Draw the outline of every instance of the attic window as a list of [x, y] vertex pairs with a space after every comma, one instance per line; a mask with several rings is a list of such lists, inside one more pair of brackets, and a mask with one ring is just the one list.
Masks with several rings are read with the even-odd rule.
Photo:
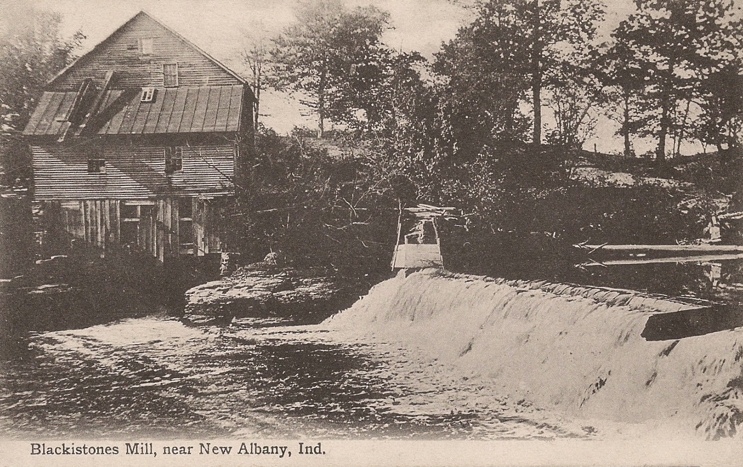
[[154, 98], [155, 90], [153, 87], [146, 87], [142, 89], [141, 102], [153, 102]]
[[139, 53], [143, 55], [149, 55], [153, 54], [153, 38], [139, 38], [138, 41], [138, 45]]
[[177, 63], [164, 63], [163, 66], [163, 78], [165, 87], [178, 87], [178, 67]]
[[165, 147], [165, 173], [169, 175], [182, 170], [182, 161], [183, 147]]

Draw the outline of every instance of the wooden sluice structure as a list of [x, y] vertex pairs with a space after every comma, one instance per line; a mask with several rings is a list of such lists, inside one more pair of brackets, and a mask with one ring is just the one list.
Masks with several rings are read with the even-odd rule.
[[439, 232], [439, 223], [443, 218], [452, 217], [455, 213], [455, 209], [448, 207], [439, 207], [428, 205], [420, 204], [416, 206], [401, 209], [398, 222], [397, 242], [392, 261], [392, 270], [434, 268], [444, 268], [444, 260], [441, 251], [441, 244]]

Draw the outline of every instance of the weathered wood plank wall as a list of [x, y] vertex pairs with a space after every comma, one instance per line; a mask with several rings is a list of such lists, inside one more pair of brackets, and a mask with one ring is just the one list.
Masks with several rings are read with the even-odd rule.
[[[84, 148], [79, 145], [62, 146], [56, 145], [32, 146], [34, 176], [35, 200], [129, 199], [144, 199], [170, 192], [186, 195], [193, 195], [215, 191], [231, 191], [233, 187], [235, 144], [183, 147], [182, 169], [170, 175], [165, 174], [165, 147], [149, 145], [130, 145], [123, 142], [117, 143], [112, 142], [100, 143], [91, 141], [84, 144]], [[105, 173], [88, 173], [88, 159], [96, 155], [105, 160]]]
[[[99, 88], [104, 82], [106, 72], [112, 70], [116, 72], [116, 80], [111, 86], [115, 89], [149, 86], [164, 87], [163, 63], [178, 63], [178, 86], [197, 86], [242, 84], [239, 80], [152, 19], [145, 15], [139, 15], [98, 46], [95, 50], [84, 56], [71, 68], [52, 82], [54, 90], [75, 90], [83, 78], [91, 77]], [[152, 54], [141, 54], [139, 43], [140, 39], [152, 39]]]
[[[211, 208], [209, 201], [195, 197], [185, 198], [174, 197], [148, 201], [136, 200], [127, 201], [119, 200], [93, 200], [57, 202], [48, 202], [50, 211], [60, 210], [60, 221], [65, 231], [72, 237], [103, 249], [124, 246], [147, 252], [162, 262], [167, 258], [183, 255], [192, 255], [201, 256], [222, 251], [220, 240], [209, 220]], [[122, 214], [122, 207], [128, 212], [127, 217]]]

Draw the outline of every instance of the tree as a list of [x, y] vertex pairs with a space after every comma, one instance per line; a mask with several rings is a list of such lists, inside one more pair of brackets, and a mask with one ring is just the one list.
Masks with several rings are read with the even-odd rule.
[[264, 67], [268, 58], [269, 51], [265, 33], [261, 24], [255, 24], [253, 29], [249, 32], [245, 32], [245, 45], [241, 53], [242, 60], [247, 66], [251, 76], [251, 86], [255, 98], [254, 105], [254, 118], [253, 125], [255, 130], [259, 129], [260, 115], [260, 107], [261, 95], [264, 85]]
[[[532, 141], [536, 146], [542, 143], [542, 91], [554, 82], [556, 71], [579, 67], [595, 35], [597, 22], [603, 17], [603, 7], [598, 0], [489, 0], [476, 3], [476, 19], [469, 25], [461, 29], [456, 38], [447, 45], [437, 57], [438, 71], [450, 78], [450, 83], [456, 87], [487, 88], [504, 97], [497, 103], [490, 99], [483, 101], [487, 105], [496, 104], [496, 108], [487, 109], [485, 112], [504, 109], [506, 130], [516, 119], [520, 101], [525, 94], [531, 94], [533, 124]], [[466, 96], [470, 91], [456, 89]]]
[[362, 111], [364, 121], [375, 121], [378, 117], [376, 110], [378, 102], [375, 98], [379, 83], [383, 80], [383, 65], [385, 49], [379, 38], [388, 25], [389, 15], [373, 7], [359, 7], [349, 12], [339, 0], [312, 0], [299, 4], [295, 13], [297, 22], [285, 29], [275, 42], [271, 55], [275, 78], [271, 83], [274, 88], [300, 93], [304, 96], [299, 102], [316, 113], [318, 118], [318, 135], [322, 138], [326, 118], [345, 123], [355, 123], [361, 120], [356, 111]]
[[546, 104], [551, 108], [555, 123], [555, 129], [546, 137], [551, 144], [577, 149], [592, 135], [598, 122], [598, 117], [595, 111], [595, 107], [604, 100], [600, 89], [589, 79], [584, 80], [571, 80], [565, 85], [552, 87], [546, 98]]
[[3, 157], [2, 163], [6, 171], [6, 175], [11, 181], [29, 170], [25, 155], [25, 146], [19, 135], [25, 126], [47, 81], [56, 73], [71, 62], [84, 37], [79, 31], [68, 39], [62, 39], [60, 32], [61, 15], [38, 9], [24, 2], [16, 2], [11, 4], [3, 12], [4, 27], [0, 28], [0, 72], [0, 147]]
[[607, 113], [609, 117], [620, 123], [619, 135], [623, 136], [624, 144], [623, 155], [631, 158], [633, 154], [631, 137], [638, 131], [641, 120], [640, 101], [641, 101], [646, 79], [649, 79], [646, 71], [639, 62], [636, 51], [628, 47], [626, 43], [619, 41], [614, 43], [604, 52], [599, 55], [596, 60], [595, 74], [605, 87], [604, 92], [608, 101]]
[[679, 102], [692, 100], [695, 92], [700, 89], [704, 70], [720, 60], [725, 55], [722, 50], [741, 45], [736, 37], [740, 37], [740, 23], [731, 19], [734, 5], [732, 0], [635, 0], [637, 11], [619, 25], [614, 35], [616, 40], [621, 46], [634, 51], [636, 62], [641, 68], [641, 74], [646, 78], [644, 85], [645, 98], [643, 102], [647, 114], [645, 132], [658, 138], [656, 154], [659, 165], [663, 165], [666, 155], [667, 137], [676, 129], [678, 139], [682, 139], [686, 126], [685, 120], [679, 125], [673, 114], [689, 115], [686, 111], [677, 109]]
[[694, 130], [697, 138], [705, 144], [713, 144], [720, 154], [740, 146], [740, 137], [743, 130], [743, 60], [737, 58], [707, 73], [699, 89], [699, 105], [702, 113]]
[[490, 11], [490, 4], [482, 6], [474, 23], [460, 29], [456, 38], [443, 46], [433, 65], [433, 71], [445, 79], [439, 94], [443, 104], [449, 109], [452, 136], [457, 143], [456, 152], [468, 159], [475, 157], [483, 146], [488, 144], [494, 139], [504, 141], [521, 139], [525, 137], [528, 119], [522, 112], [520, 104], [524, 99], [529, 86], [528, 74], [525, 70], [525, 58], [528, 54], [527, 44], [520, 23], [513, 18], [512, 12]]

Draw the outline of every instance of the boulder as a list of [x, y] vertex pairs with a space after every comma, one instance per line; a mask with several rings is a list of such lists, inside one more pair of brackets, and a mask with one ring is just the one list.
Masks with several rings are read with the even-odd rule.
[[306, 269], [302, 270], [278, 267], [265, 261], [240, 268], [227, 277], [191, 288], [186, 293], [185, 319], [194, 323], [226, 322], [235, 318], [250, 317], [260, 318], [273, 317], [284, 317], [301, 322], [315, 322], [351, 305], [359, 296], [356, 288], [321, 269]]

